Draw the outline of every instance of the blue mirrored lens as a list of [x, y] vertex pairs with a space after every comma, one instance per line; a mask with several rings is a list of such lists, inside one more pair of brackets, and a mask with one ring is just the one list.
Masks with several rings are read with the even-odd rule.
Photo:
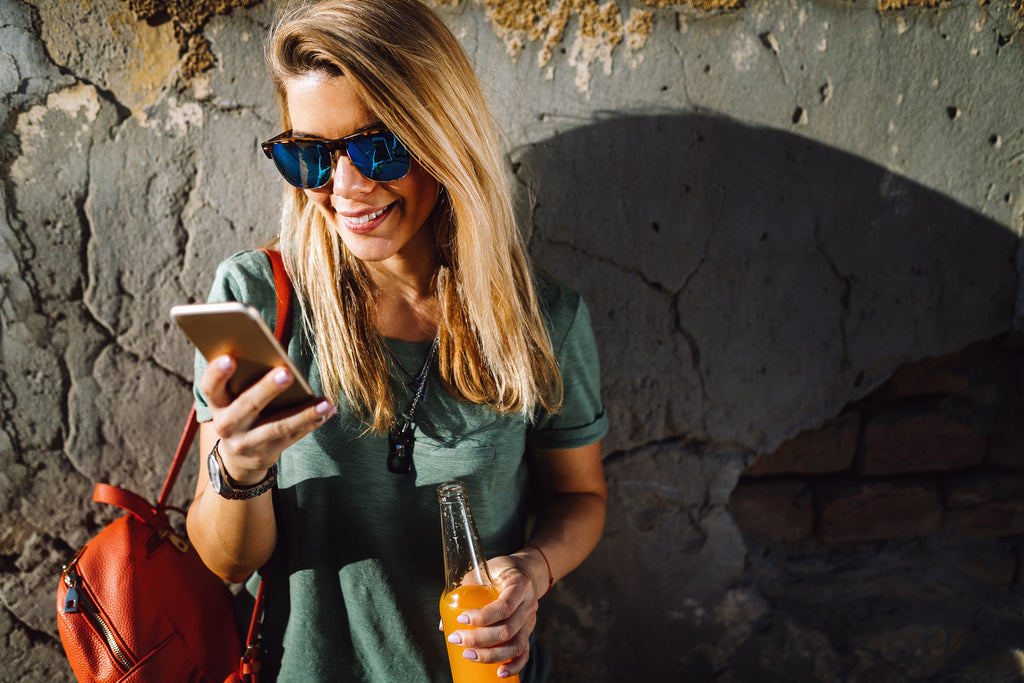
[[374, 181], [386, 182], [401, 179], [409, 172], [411, 165], [411, 155], [403, 143], [391, 131], [383, 130], [359, 135], [352, 138], [334, 141], [323, 141], [304, 139], [283, 139], [269, 145], [271, 155], [284, 178], [294, 186], [305, 189], [318, 188], [329, 182], [333, 166], [333, 150], [340, 150], [363, 176]]
[[272, 148], [273, 158], [280, 172], [287, 181], [294, 186], [306, 189], [319, 187], [327, 183], [330, 177], [332, 168], [332, 160], [330, 150], [324, 145], [310, 141], [290, 141], [285, 143], [275, 144]]
[[350, 160], [357, 170], [368, 179], [385, 182], [399, 179], [405, 176], [410, 169], [411, 159], [410, 153], [403, 143], [389, 130], [360, 136], [349, 141], [347, 151]]

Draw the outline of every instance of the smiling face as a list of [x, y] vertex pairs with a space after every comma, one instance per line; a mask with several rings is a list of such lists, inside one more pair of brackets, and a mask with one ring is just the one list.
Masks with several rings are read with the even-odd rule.
[[[397, 181], [377, 182], [367, 179], [356, 170], [346, 156], [339, 156], [331, 180], [320, 188], [304, 190], [309, 200], [316, 205], [330, 227], [337, 232], [351, 253], [363, 261], [392, 269], [432, 266], [437, 253], [431, 229], [421, 229], [433, 210], [438, 198], [439, 184], [414, 161], [408, 174]], [[347, 77], [310, 74], [289, 80], [285, 84], [286, 101], [294, 135], [336, 139], [382, 125], [359, 98]]]

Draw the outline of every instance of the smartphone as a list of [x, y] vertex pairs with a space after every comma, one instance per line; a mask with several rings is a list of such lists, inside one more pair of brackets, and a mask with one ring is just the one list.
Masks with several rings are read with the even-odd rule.
[[295, 407], [315, 398], [314, 394], [256, 309], [241, 302], [184, 304], [172, 307], [170, 315], [184, 333], [209, 362], [224, 354], [234, 357], [237, 368], [227, 384], [232, 396], [237, 396], [275, 367], [286, 367], [294, 379], [293, 383], [273, 400], [263, 411], [264, 415]]

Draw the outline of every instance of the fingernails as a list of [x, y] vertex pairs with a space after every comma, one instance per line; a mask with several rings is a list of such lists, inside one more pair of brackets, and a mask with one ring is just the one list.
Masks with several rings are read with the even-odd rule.
[[511, 672], [510, 671], [506, 669], [502, 669], [497, 674], [499, 678], [506, 678], [511, 676]]
[[323, 423], [336, 413], [337, 407], [327, 400], [324, 400], [317, 404], [315, 408], [317, 413], [319, 416], [319, 423]]
[[447, 639], [448, 642], [454, 644], [459, 645], [463, 642], [461, 636], [457, 633], [452, 633]]
[[229, 356], [222, 356], [217, 359], [216, 364], [219, 369], [225, 371], [232, 369], [233, 365], [233, 359]]
[[464, 614], [462, 614], [457, 617], [457, 621], [462, 624], [468, 624], [470, 623], [470, 619]]
[[473, 650], [466, 649], [463, 653], [463, 657], [470, 660], [477, 660], [477, 653]]
[[274, 380], [277, 384], [282, 385], [288, 384], [290, 380], [290, 375], [287, 370], [281, 369], [276, 372], [274, 376]]

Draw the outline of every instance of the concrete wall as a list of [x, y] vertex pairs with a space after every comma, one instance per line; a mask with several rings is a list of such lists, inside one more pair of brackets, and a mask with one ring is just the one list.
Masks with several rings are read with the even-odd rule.
[[[454, 0], [437, 5], [473, 58], [507, 137], [511, 175], [527, 190], [520, 205], [536, 261], [585, 294], [604, 361], [604, 391], [613, 426], [604, 448], [612, 501], [607, 532], [594, 557], [546, 598], [540, 629], [556, 653], [559, 680], [824, 681], [847, 680], [1023, 680], [1024, 617], [1005, 606], [1020, 598], [1020, 528], [956, 547], [955, 553], [1011, 555], [1002, 583], [935, 565], [951, 549], [945, 525], [919, 527], [914, 534], [831, 545], [813, 530], [769, 538], [742, 520], [740, 497], [759, 456], [861, 404], [900, 367], [986, 341], [1019, 369], [1021, 232], [1024, 225], [1024, 37], [1020, 2], [781, 1], [493, 2]], [[280, 2], [198, 2], [0, 0], [0, 543], [0, 680], [70, 680], [53, 621], [53, 596], [61, 566], [114, 514], [89, 502], [93, 482], [104, 481], [156, 495], [175, 439], [189, 402], [191, 350], [167, 320], [170, 305], [204, 297], [218, 260], [273, 235], [280, 183], [255, 144], [278, 132], [279, 118], [262, 66], [262, 40]], [[998, 638], [948, 626], [949, 614], [994, 625]], [[986, 405], [1019, 410], [1019, 384]], [[193, 476], [178, 486], [184, 504]]]

